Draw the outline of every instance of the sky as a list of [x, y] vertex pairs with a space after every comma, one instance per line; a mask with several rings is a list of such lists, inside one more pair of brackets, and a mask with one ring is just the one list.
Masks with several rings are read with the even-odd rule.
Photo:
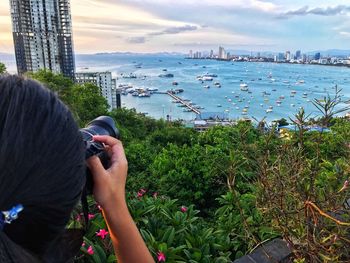
[[[74, 47], [76, 53], [121, 52], [187, 52], [191, 49], [195, 51], [217, 50], [219, 45], [232, 50], [267, 51], [293, 51], [298, 50], [307, 51], [333, 49], [350, 49], [350, 0], [344, 0], [200, 0], [71, 0], [71, 7], [73, 26]], [[0, 0], [0, 52], [13, 53], [13, 45], [9, 4], [9, 0]]]

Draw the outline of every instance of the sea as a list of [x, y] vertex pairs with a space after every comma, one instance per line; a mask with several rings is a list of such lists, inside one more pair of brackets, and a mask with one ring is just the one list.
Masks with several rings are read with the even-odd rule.
[[[76, 55], [76, 72], [93, 71], [110, 71], [117, 80], [117, 86], [128, 84], [134, 88], [157, 88], [160, 92], [172, 89], [181, 89], [185, 90], [177, 96], [189, 100], [194, 104], [203, 108], [201, 113], [221, 113], [233, 120], [244, 118], [272, 121], [283, 118], [287, 119], [292, 118], [303, 107], [310, 117], [320, 117], [320, 113], [313, 104], [314, 99], [323, 99], [327, 95], [333, 96], [335, 92], [335, 86], [342, 90], [342, 101], [338, 107], [347, 106], [346, 101], [350, 99], [350, 68], [318, 65], [252, 62], [233, 62], [204, 59], [188, 59], [182, 55], [172, 55], [136, 54], [110, 54]], [[133, 108], [140, 112], [157, 119], [168, 117], [172, 120], [192, 120], [196, 118], [196, 114], [192, 112], [185, 112], [168, 94], [153, 94], [149, 97], [136, 97], [129, 94], [121, 96], [122, 107]], [[216, 75], [212, 81], [201, 81], [196, 78], [208, 74]], [[15, 71], [15, 63], [10, 60], [4, 62], [11, 71]], [[163, 78], [158, 75], [170, 73], [175, 76], [171, 78]], [[248, 92], [240, 89], [241, 83], [248, 85]], [[135, 75], [137, 78], [127, 78], [130, 74]], [[173, 83], [177, 81], [178, 85], [174, 87]], [[213, 84], [219, 82], [221, 87]]]

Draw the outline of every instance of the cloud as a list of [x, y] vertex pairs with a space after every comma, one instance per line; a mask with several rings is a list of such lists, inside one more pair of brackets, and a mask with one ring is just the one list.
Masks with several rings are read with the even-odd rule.
[[188, 31], [193, 31], [198, 29], [198, 27], [193, 25], [183, 25], [185, 26], [171, 27], [167, 28], [164, 30], [158, 32], [154, 32], [147, 34], [150, 36], [166, 35], [169, 34], [177, 34]]
[[344, 31], [342, 31], [338, 33], [340, 34], [340, 35], [346, 38], [350, 38], [350, 32]]
[[126, 40], [128, 43], [137, 44], [142, 44], [146, 42], [146, 38], [141, 36], [139, 37], [131, 37], [126, 39]]
[[298, 9], [285, 12], [278, 15], [278, 18], [288, 18], [294, 16], [318, 15], [323, 16], [332, 16], [344, 14], [350, 12], [350, 6], [340, 5], [336, 5], [338, 6], [331, 7], [327, 7], [323, 8], [319, 7], [313, 8], [310, 9], [308, 6], [304, 6]]
[[188, 31], [193, 31], [198, 29], [198, 26], [190, 25], [183, 25], [185, 26], [171, 27], [170, 27], [160, 31], [154, 32], [149, 33], [144, 36], [130, 37], [125, 40], [129, 43], [138, 44], [146, 43], [144, 42], [148, 41], [151, 38], [156, 36], [165, 35], [169, 35], [177, 34]]

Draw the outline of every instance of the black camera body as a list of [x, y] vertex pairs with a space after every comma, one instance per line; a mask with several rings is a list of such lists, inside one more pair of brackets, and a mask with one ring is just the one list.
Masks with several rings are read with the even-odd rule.
[[[94, 155], [98, 156], [101, 162], [106, 169], [110, 166], [110, 161], [108, 156], [105, 151], [103, 143], [93, 141], [93, 136], [98, 135], [107, 135], [119, 139], [120, 137], [119, 131], [116, 127], [114, 120], [110, 117], [106, 116], [100, 116], [92, 121], [84, 128], [80, 129], [80, 132], [83, 138], [84, 143], [86, 148], [85, 155], [86, 160]], [[92, 194], [93, 186], [93, 182], [92, 175], [89, 169], [87, 167], [86, 176], [86, 181], [85, 190], [87, 195]]]

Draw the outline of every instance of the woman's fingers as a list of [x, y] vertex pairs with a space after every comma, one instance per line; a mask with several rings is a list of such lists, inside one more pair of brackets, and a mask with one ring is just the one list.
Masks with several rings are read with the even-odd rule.
[[120, 140], [117, 139], [110, 136], [93, 136], [94, 141], [96, 141], [101, 142], [110, 147], [109, 153], [112, 164], [112, 165], [116, 162], [126, 162], [126, 157], [125, 155], [123, 146]]

